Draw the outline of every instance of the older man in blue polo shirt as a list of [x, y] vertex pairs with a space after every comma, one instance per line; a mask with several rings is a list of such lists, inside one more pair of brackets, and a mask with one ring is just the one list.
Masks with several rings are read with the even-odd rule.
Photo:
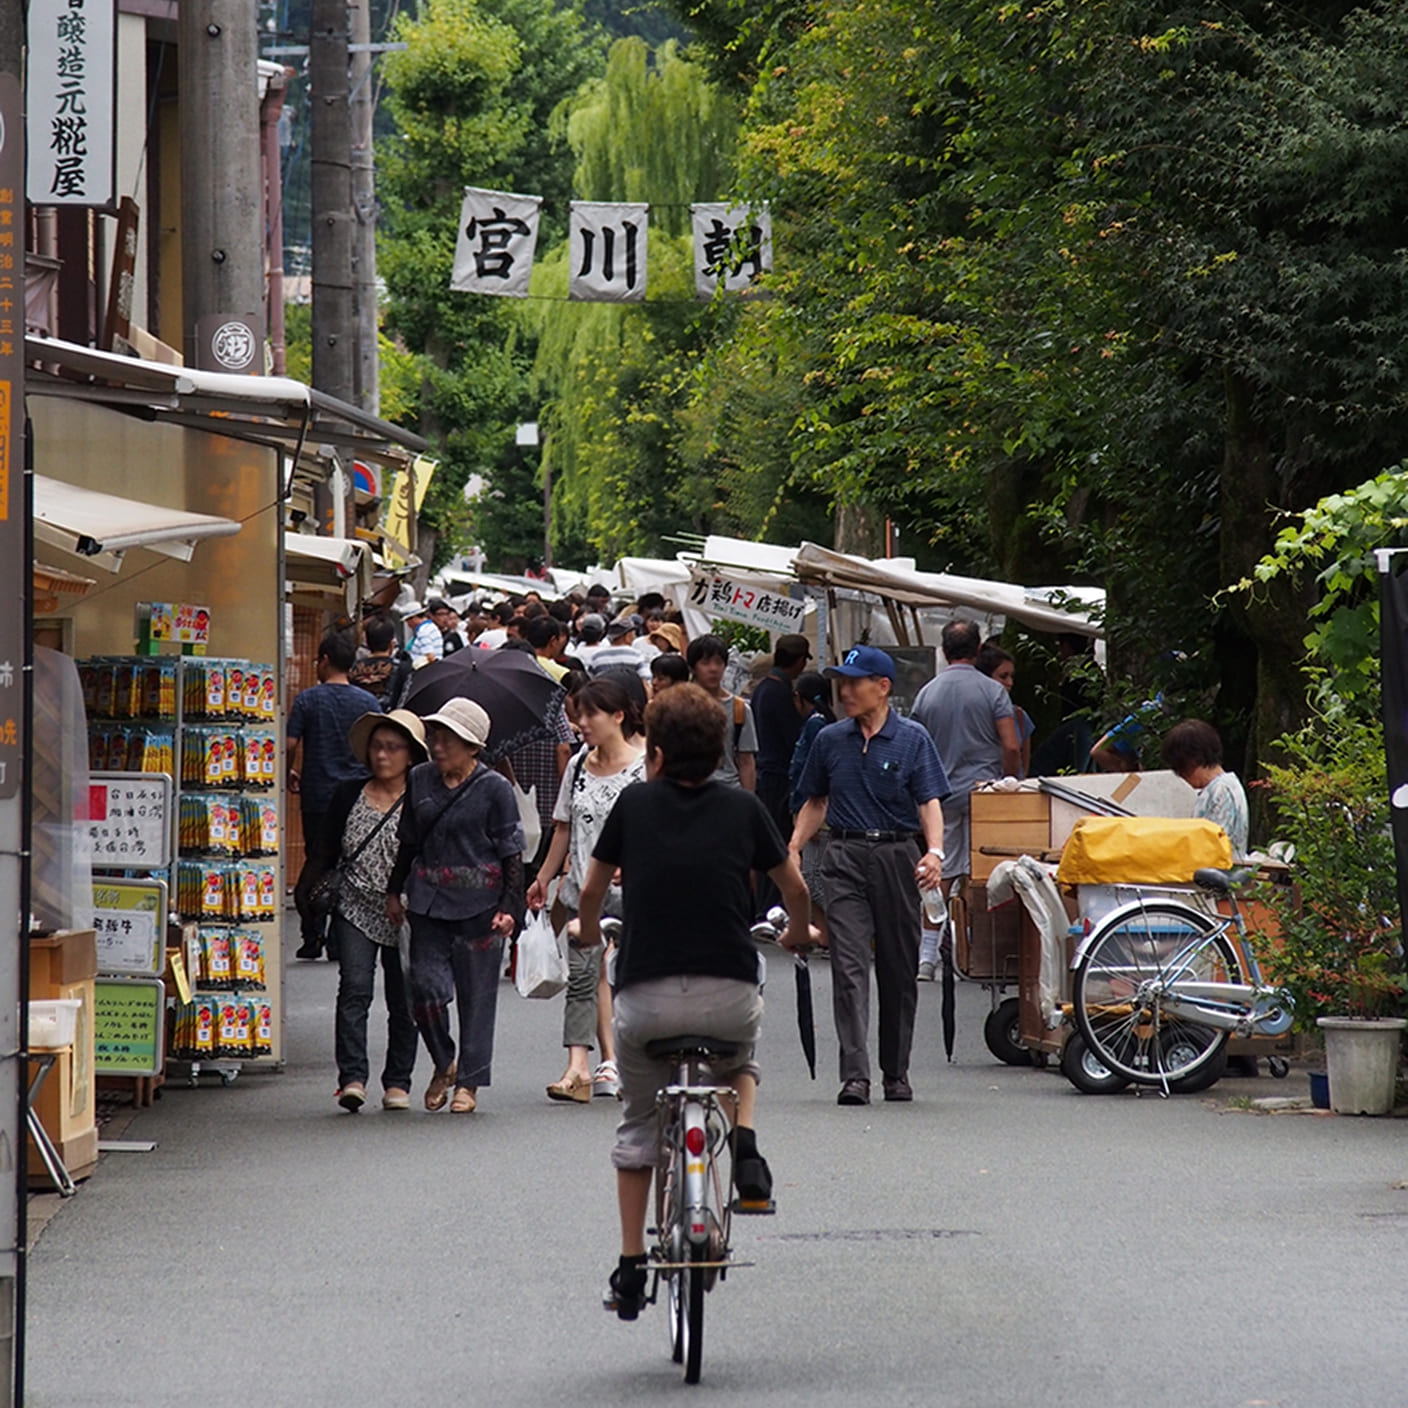
[[918, 994], [916, 977], [921, 927], [917, 889], [932, 889], [940, 884], [944, 851], [942, 801], [950, 786], [929, 731], [893, 712], [888, 702], [895, 675], [893, 659], [882, 650], [860, 644], [824, 673], [837, 679], [845, 719], [821, 730], [813, 743], [799, 786], [806, 801], [796, 820], [789, 848], [798, 856], [825, 820], [832, 830], [822, 873], [829, 922], [834, 1012], [840, 1051], [840, 1105], [867, 1105], [870, 1099], [869, 1008], [872, 947], [878, 998], [879, 1055], [886, 1101], [912, 1100], [908, 1071]]

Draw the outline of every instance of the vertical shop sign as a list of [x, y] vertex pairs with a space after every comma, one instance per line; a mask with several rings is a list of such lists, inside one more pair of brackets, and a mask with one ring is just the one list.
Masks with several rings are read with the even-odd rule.
[[23, 261], [24, 175], [24, 106], [17, 76], [0, 73], [0, 561], [5, 579], [0, 586], [0, 600], [14, 605], [0, 612], [0, 800], [15, 797], [20, 789], [24, 692], [22, 679], [27, 612], [17, 608], [25, 599], [25, 578], [28, 568], [25, 545], [23, 337], [24, 329]]
[[28, 0], [27, 122], [29, 137], [28, 197], [35, 206], [111, 206], [115, 198], [115, 154], [116, 0]]
[[1377, 552], [1379, 576], [1381, 657], [1381, 702], [1386, 754], [1387, 784], [1391, 807], [1391, 824], [1395, 847], [1400, 916], [1408, 919], [1408, 563], [1402, 550], [1383, 549]]

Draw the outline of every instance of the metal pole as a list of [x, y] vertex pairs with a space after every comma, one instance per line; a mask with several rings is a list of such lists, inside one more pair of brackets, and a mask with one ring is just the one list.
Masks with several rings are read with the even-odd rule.
[[270, 81], [261, 109], [262, 147], [266, 216], [266, 238], [269, 270], [267, 292], [269, 335], [273, 375], [283, 376], [286, 371], [286, 343], [285, 334], [282, 186], [282, 165], [279, 141], [279, 123], [287, 92], [286, 80], [281, 74], [278, 79]]
[[[0, 746], [5, 771], [0, 776], [0, 1014], [0, 1163], [13, 1177], [10, 1198], [0, 1198], [0, 1408], [23, 1403], [23, 1380], [27, 1174], [28, 808], [26, 799], [31, 722], [30, 689], [32, 561], [29, 438], [24, 406], [23, 342], [17, 338], [0, 344], [0, 588], [0, 650], [8, 668], [0, 669], [0, 717], [14, 720], [16, 746]], [[21, 68], [24, 40], [23, 0], [0, 0], [0, 200], [8, 203], [10, 226], [24, 231], [25, 121]], [[1, 296], [23, 308], [23, 281], [5, 270]]]
[[353, 209], [355, 213], [354, 240], [355, 298], [357, 331], [355, 368], [356, 402], [362, 409], [379, 414], [379, 326], [376, 275], [376, 235], [377, 213], [374, 164], [374, 120], [375, 110], [369, 0], [351, 0], [349, 7], [351, 41], [350, 182]]
[[200, 320], [215, 314], [257, 316], [264, 306], [263, 207], [257, 71], [257, 0], [206, 0], [178, 6], [181, 131], [182, 306], [188, 365], [201, 365], [195, 331]]
[[543, 566], [545, 570], [552, 566], [552, 510], [551, 506], [552, 480], [550, 463], [544, 455], [542, 467], [543, 477], [544, 543]]

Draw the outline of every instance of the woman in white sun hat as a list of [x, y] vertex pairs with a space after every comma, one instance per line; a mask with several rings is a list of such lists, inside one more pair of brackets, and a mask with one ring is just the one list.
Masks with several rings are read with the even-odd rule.
[[[479, 1088], [490, 1084], [496, 1006], [504, 940], [522, 923], [524, 896], [522, 857], [524, 839], [513, 785], [479, 760], [490, 731], [490, 718], [481, 706], [466, 699], [453, 699], [424, 719], [430, 762], [412, 769], [399, 825], [399, 853], [388, 884], [387, 914], [395, 923], [408, 914], [411, 932], [411, 987], [415, 1020], [436, 1068], [423, 1099], [428, 1110], [442, 1109], [453, 1085], [452, 1113], [473, 1112]], [[457, 1002], [458, 1048], [449, 1023], [448, 1006]]]

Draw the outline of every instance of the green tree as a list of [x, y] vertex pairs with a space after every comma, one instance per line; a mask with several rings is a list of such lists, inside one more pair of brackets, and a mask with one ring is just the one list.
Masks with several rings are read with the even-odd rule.
[[[469, 184], [528, 192], [545, 198], [541, 242], [551, 242], [565, 215], [572, 165], [563, 135], [552, 123], [553, 110], [602, 67], [600, 35], [573, 10], [557, 8], [550, 0], [428, 0], [416, 19], [401, 19], [395, 32], [409, 47], [385, 60], [389, 103], [398, 131], [378, 149], [378, 173], [384, 213], [378, 265], [387, 287], [387, 326], [414, 358], [419, 380], [417, 407], [422, 432], [437, 443], [442, 461], [423, 513], [426, 527], [444, 537], [474, 534], [493, 547], [495, 557], [528, 558], [539, 554], [540, 533], [527, 533], [513, 427], [536, 416], [531, 383], [533, 348], [512, 301], [453, 293], [449, 286], [463, 187]], [[474, 472], [490, 484], [473, 518], [466, 511], [462, 488]], [[441, 558], [452, 544], [439, 543]]]

